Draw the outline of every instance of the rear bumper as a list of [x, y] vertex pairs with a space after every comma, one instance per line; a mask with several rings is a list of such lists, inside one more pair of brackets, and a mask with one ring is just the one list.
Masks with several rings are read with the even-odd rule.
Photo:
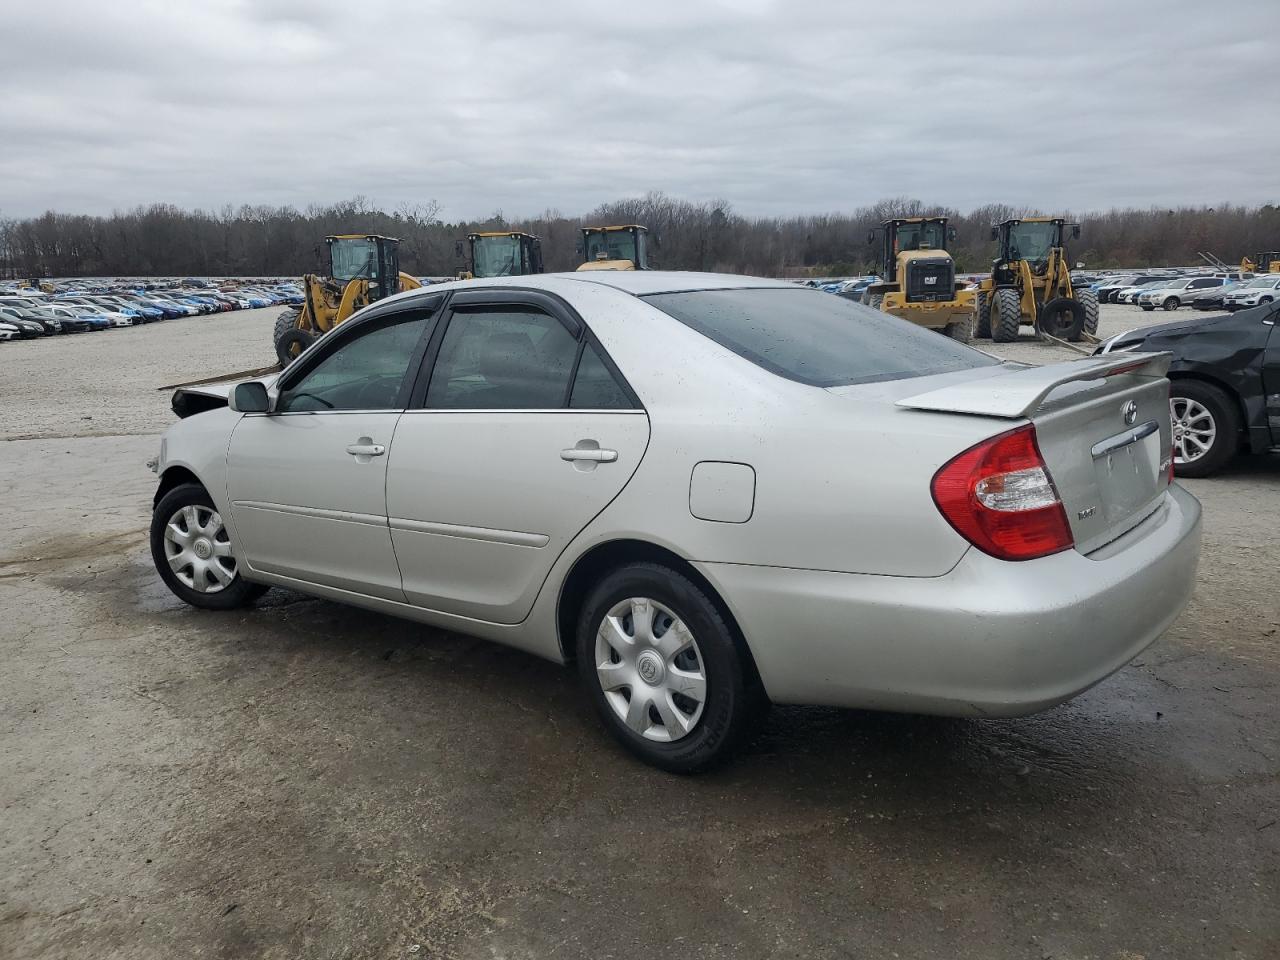
[[774, 701], [963, 716], [1016, 716], [1039, 712], [1071, 698], [1116, 671], [1154, 641], [1182, 611], [1193, 589], [1200, 545], [1200, 502], [1175, 484], [1153, 514], [1119, 540], [1087, 557], [1073, 550], [1026, 563], [1003, 562], [971, 548], [952, 571], [938, 578], [887, 577], [716, 563], [697, 564], [728, 603], [746, 637], [767, 692]]

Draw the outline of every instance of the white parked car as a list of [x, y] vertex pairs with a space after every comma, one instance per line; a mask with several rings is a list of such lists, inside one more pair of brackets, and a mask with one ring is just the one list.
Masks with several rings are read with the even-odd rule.
[[14, 340], [20, 338], [20, 332], [17, 326], [10, 323], [0, 322], [0, 341]]
[[1280, 274], [1268, 274], [1249, 280], [1224, 296], [1224, 306], [1228, 311], [1232, 311], [1274, 302], [1280, 298]]
[[1148, 280], [1136, 285], [1120, 288], [1112, 297], [1112, 302], [1133, 304], [1137, 302], [1137, 298], [1140, 294], [1154, 289], [1170, 281], [1162, 280]]
[[442, 284], [384, 299], [333, 329], [277, 376], [247, 383], [189, 387], [173, 397], [182, 419], [161, 440], [151, 544], [156, 570], [176, 596], [199, 608], [231, 609], [276, 585], [487, 638], [576, 667], [605, 725], [627, 748], [667, 770], [695, 771], [728, 755], [766, 700], [970, 716], [1012, 716], [1043, 710], [1072, 697], [1130, 661], [1171, 623], [1191, 594], [1198, 557], [1200, 504], [1173, 481], [1166, 354], [1112, 354], [1039, 368], [1010, 365], [905, 321], [789, 282], [691, 273], [619, 272], [532, 276]]
[[1226, 281], [1224, 277], [1206, 276], [1178, 278], [1165, 284], [1158, 284], [1145, 288], [1136, 296], [1135, 301], [1144, 311], [1152, 311], [1159, 308], [1169, 311], [1176, 310], [1184, 304], [1189, 304], [1199, 295], [1213, 288], [1222, 286]]

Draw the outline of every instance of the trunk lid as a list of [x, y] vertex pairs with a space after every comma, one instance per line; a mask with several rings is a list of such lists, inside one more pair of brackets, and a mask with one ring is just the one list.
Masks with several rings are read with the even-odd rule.
[[1120, 537], [1154, 511], [1165, 491], [1172, 448], [1166, 373], [1171, 355], [1124, 353], [1011, 371], [998, 367], [990, 377], [975, 378], [897, 400], [898, 407], [1018, 421], [1028, 419], [1035, 425], [1038, 445], [1065, 509], [1077, 550], [1085, 555]]

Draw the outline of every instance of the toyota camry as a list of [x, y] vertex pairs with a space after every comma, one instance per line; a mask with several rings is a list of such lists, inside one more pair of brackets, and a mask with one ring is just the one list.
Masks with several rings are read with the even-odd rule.
[[489, 639], [574, 665], [605, 727], [639, 757], [668, 770], [694, 771], [729, 757], [769, 701], [969, 716], [1024, 716], [1064, 702], [1117, 670], [1157, 638], [1188, 601], [1198, 560], [1200, 504], [1173, 481], [1167, 354], [1116, 353], [1043, 367], [1014, 365], [854, 302], [790, 283], [734, 276], [639, 271], [521, 277], [435, 285], [376, 302], [317, 341], [278, 376], [179, 390], [173, 405], [182, 418], [162, 438], [150, 545], [159, 575], [177, 597], [199, 608], [231, 609], [278, 586]]

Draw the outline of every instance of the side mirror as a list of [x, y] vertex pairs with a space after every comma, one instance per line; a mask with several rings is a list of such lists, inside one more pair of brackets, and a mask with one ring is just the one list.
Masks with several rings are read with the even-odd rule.
[[649, 236], [651, 236], [652, 243], [655, 248], [661, 248], [661, 233], [654, 233]]
[[990, 238], [993, 241], [999, 241], [999, 227], [991, 227]]
[[455, 258], [462, 260], [465, 256], [465, 251], [464, 242], [460, 240], [455, 242]]
[[948, 241], [953, 242], [956, 240], [957, 232], [955, 227], [949, 227], [947, 231], [947, 237]]
[[870, 244], [874, 243], [875, 239], [875, 231], [873, 230], [868, 232], [867, 237], [867, 243]]
[[1081, 235], [1081, 229], [1078, 224], [1072, 226], [1072, 233], [1071, 235], [1073, 239], [1079, 239]]
[[258, 381], [250, 381], [236, 385], [231, 397], [229, 406], [233, 411], [243, 413], [270, 413], [271, 403], [266, 386]]
[[575, 251], [578, 256], [581, 257], [585, 255], [585, 243], [580, 239], [575, 242]]

